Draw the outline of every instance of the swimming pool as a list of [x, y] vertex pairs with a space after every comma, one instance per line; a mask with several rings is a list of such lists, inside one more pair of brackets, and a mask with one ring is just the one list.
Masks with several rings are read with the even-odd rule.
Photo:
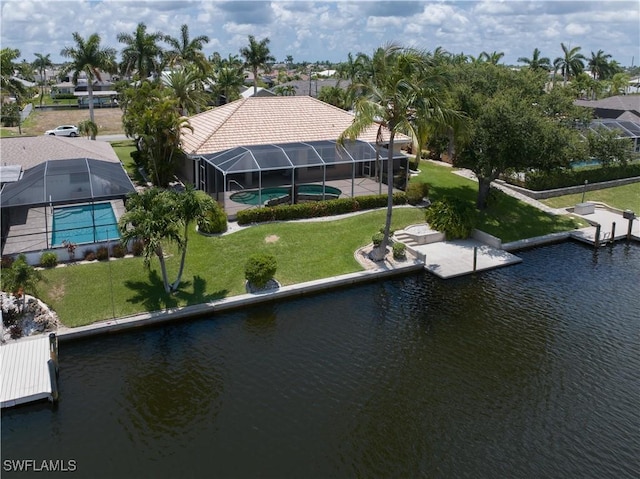
[[[229, 198], [235, 202], [252, 205], [264, 204], [268, 201], [273, 199], [282, 197], [290, 194], [291, 187], [272, 187], [260, 189], [251, 190], [245, 190], [234, 193]], [[321, 197], [323, 193], [323, 185], [319, 184], [307, 184], [298, 186], [298, 194], [303, 195], [317, 195]], [[332, 199], [339, 196], [342, 192], [340, 189], [329, 186], [325, 186], [324, 191], [326, 195], [330, 195]]]
[[114, 212], [110, 203], [92, 204], [54, 208], [52, 232], [52, 246], [61, 246], [64, 240], [77, 244], [119, 239], [120, 237]]

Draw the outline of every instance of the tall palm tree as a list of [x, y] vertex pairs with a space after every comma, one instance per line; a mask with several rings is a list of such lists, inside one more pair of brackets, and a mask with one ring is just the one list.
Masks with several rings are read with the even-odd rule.
[[199, 113], [206, 100], [206, 96], [202, 87], [201, 74], [194, 65], [189, 65], [188, 67], [170, 72], [165, 79], [165, 87], [171, 90], [173, 96], [177, 101], [181, 115], [186, 116], [192, 112]]
[[177, 291], [179, 286], [184, 268], [187, 250], [189, 230], [193, 223], [205, 217], [208, 211], [214, 208], [215, 199], [203, 192], [195, 190], [192, 185], [188, 184], [183, 192], [176, 194], [176, 213], [181, 220], [184, 227], [181, 245], [182, 251], [180, 265], [176, 280], [171, 286], [171, 291]]
[[50, 58], [50, 54], [43, 55], [39, 53], [35, 53], [36, 61], [35, 59], [33, 63], [33, 67], [39, 72], [41, 79], [41, 84], [40, 107], [43, 103], [44, 92], [44, 88], [46, 84], [46, 69], [52, 67], [53, 64]]
[[240, 49], [240, 53], [245, 59], [245, 65], [251, 69], [253, 76], [254, 95], [257, 94], [257, 85], [258, 69], [263, 68], [268, 71], [269, 67], [269, 62], [274, 62], [275, 58], [270, 53], [268, 46], [270, 39], [266, 38], [258, 42], [253, 35], [248, 35], [249, 45]]
[[572, 48], [568, 47], [563, 43], [560, 44], [563, 51], [563, 56], [556, 58], [553, 63], [555, 71], [560, 71], [563, 76], [563, 85], [565, 85], [570, 78], [580, 73], [584, 70], [584, 63], [585, 57], [580, 53], [581, 47], [576, 47]]
[[218, 97], [224, 97], [224, 102], [228, 103], [237, 99], [240, 97], [240, 91], [244, 84], [244, 76], [240, 63], [240, 67], [236, 66], [222, 66], [215, 71], [212, 84], [212, 88]]
[[599, 49], [597, 53], [591, 52], [591, 57], [588, 61], [588, 65], [590, 69], [595, 80], [600, 80], [609, 77], [610, 69], [609, 60], [612, 56], [609, 54], [605, 54], [603, 50]]
[[375, 73], [367, 82], [360, 84], [356, 83], [351, 86], [365, 93], [356, 100], [354, 109], [356, 114], [353, 123], [338, 137], [338, 143], [343, 146], [347, 139], [354, 140], [374, 124], [378, 124], [378, 137], [387, 129], [388, 135], [387, 181], [388, 189], [387, 212], [382, 244], [372, 252], [372, 260], [380, 261], [384, 259], [389, 239], [393, 205], [393, 169], [394, 141], [396, 133], [412, 131], [411, 121], [417, 105], [419, 89], [415, 83], [416, 74], [423, 64], [421, 55], [412, 50], [405, 49], [393, 44], [377, 50], [371, 62]]
[[72, 81], [76, 85], [80, 74], [83, 71], [87, 78], [87, 89], [88, 95], [90, 120], [95, 123], [93, 103], [93, 85], [94, 79], [102, 81], [101, 71], [109, 72], [115, 70], [116, 64], [115, 57], [116, 53], [115, 49], [108, 47], [100, 47], [101, 37], [97, 34], [92, 34], [86, 39], [82, 38], [77, 32], [73, 32], [73, 38], [76, 43], [75, 47], [66, 47], [61, 51], [61, 55], [67, 58], [71, 58], [71, 62], [65, 67], [65, 72], [73, 71]]
[[541, 53], [539, 49], [535, 47], [531, 58], [523, 57], [519, 57], [517, 61], [523, 63], [527, 64], [530, 69], [535, 70], [543, 70], [549, 72], [552, 68], [550, 59], [547, 57], [541, 57]]
[[497, 65], [504, 55], [504, 52], [500, 52], [494, 51], [490, 53], [484, 51], [479, 55], [478, 60], [481, 62], [490, 63], [496, 65]]
[[178, 65], [183, 67], [189, 63], [195, 64], [204, 75], [209, 65], [202, 50], [205, 44], [209, 42], [209, 37], [205, 35], [198, 36], [193, 39], [189, 39], [189, 31], [187, 23], [181, 26], [181, 34], [179, 39], [167, 36], [163, 39], [172, 48], [165, 53], [171, 67]]
[[144, 265], [149, 269], [151, 260], [155, 255], [160, 263], [164, 289], [167, 294], [172, 290], [168, 279], [163, 246], [163, 242], [173, 242], [182, 247], [183, 243], [182, 228], [182, 219], [176, 214], [177, 208], [175, 200], [169, 191], [154, 187], [146, 190], [139, 194], [131, 194], [126, 203], [126, 211], [119, 220], [119, 225], [123, 242], [128, 243], [132, 241], [141, 240], [143, 244]]
[[162, 48], [157, 44], [166, 37], [162, 32], [147, 33], [147, 26], [142, 22], [137, 25], [134, 34], [120, 33], [117, 36], [118, 42], [126, 44], [122, 51], [122, 65], [124, 70], [127, 74], [133, 71], [135, 71], [140, 81], [144, 80], [152, 74], [160, 75], [162, 62], [161, 62]]

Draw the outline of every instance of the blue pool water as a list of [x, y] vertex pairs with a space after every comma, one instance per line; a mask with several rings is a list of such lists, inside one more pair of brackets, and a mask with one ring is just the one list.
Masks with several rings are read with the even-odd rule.
[[66, 240], [76, 244], [91, 243], [115, 239], [119, 240], [120, 236], [114, 212], [110, 203], [98, 203], [100, 204], [63, 207], [54, 209], [53, 220], [52, 246], [60, 246]]

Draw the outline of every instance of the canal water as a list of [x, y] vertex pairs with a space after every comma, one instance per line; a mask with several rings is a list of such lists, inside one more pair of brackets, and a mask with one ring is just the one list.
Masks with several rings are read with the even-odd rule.
[[572, 242], [521, 252], [522, 264], [445, 282], [425, 273], [188, 322], [61, 345], [61, 401], [55, 409], [45, 403], [2, 412], [2, 477], [29, 477], [10, 473], [7, 460], [25, 459], [63, 461], [74, 466], [73, 477], [136, 477], [419, 478], [638, 478], [640, 471], [640, 246], [623, 244], [594, 250]]

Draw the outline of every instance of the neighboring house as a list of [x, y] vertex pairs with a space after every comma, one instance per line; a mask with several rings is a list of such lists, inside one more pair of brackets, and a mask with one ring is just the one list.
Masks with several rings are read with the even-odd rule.
[[619, 132], [621, 138], [628, 138], [633, 144], [633, 148], [635, 152], [640, 153], [640, 95], [618, 95], [599, 100], [590, 101], [586, 100], [576, 100], [573, 104], [593, 109], [595, 118], [588, 127], [596, 132], [600, 127]]
[[256, 96], [259, 97], [271, 96], [275, 96], [275, 93], [263, 87], [257, 87], [257, 91], [255, 95], [253, 86], [247, 88], [239, 94], [241, 97], [246, 99], [247, 98]]
[[[304, 184], [324, 184], [332, 180], [349, 180], [350, 196], [354, 196], [355, 178], [369, 178], [375, 180], [376, 164], [376, 136], [379, 125], [372, 125], [354, 142], [348, 142], [343, 149], [335, 143], [341, 133], [353, 123], [354, 118], [352, 114], [308, 96], [276, 96], [272, 97], [249, 97], [190, 117], [189, 121], [193, 131], [183, 130], [182, 148], [186, 155], [181, 174], [185, 180], [208, 193], [228, 207], [230, 198], [229, 193], [233, 190], [244, 190], [277, 186], [290, 188]], [[396, 135], [394, 145], [394, 183], [403, 189], [408, 172], [407, 158], [399, 149], [411, 142], [405, 135]], [[379, 146], [380, 158], [385, 165], [389, 152], [384, 144]], [[383, 141], [389, 138], [388, 131], [383, 130]]]
[[55, 207], [77, 203], [92, 204], [99, 202], [113, 202], [122, 207], [122, 201], [128, 193], [134, 192], [135, 188], [110, 144], [105, 142], [74, 138], [51, 136], [0, 138], [0, 151], [2, 156], [0, 201], [2, 221], [2, 255], [46, 250], [52, 245], [52, 214]]
[[640, 123], [640, 95], [619, 95], [597, 100], [575, 100], [574, 105], [590, 108], [594, 110], [594, 117], [601, 119], [619, 119], [633, 121]]

